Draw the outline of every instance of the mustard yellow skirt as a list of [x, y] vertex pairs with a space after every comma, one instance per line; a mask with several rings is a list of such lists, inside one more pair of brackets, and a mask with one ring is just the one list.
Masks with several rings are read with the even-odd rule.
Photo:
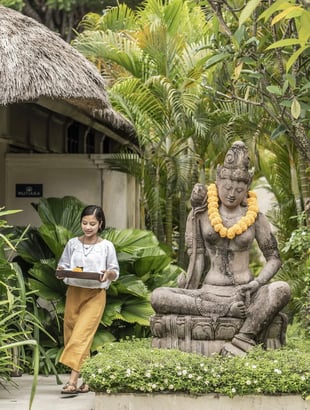
[[97, 329], [100, 323], [106, 303], [106, 289], [94, 289], [69, 286], [67, 290], [65, 311], [64, 314], [64, 349], [59, 361], [79, 373], [83, 361], [90, 355], [90, 348]]

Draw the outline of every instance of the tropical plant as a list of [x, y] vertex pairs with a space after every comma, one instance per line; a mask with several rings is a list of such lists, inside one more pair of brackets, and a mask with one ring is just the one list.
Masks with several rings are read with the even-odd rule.
[[[186, 204], [192, 186], [198, 180], [202, 182], [213, 180], [215, 166], [232, 140], [241, 138], [247, 142], [255, 158], [259, 155], [260, 149], [270, 135], [274, 138], [285, 135], [293, 141], [296, 151], [307, 157], [308, 138], [303, 136], [308, 110], [306, 70], [307, 60], [300, 62], [300, 54], [306, 55], [307, 45], [300, 43], [307, 41], [307, 35], [301, 22], [306, 20], [309, 12], [299, 5], [296, 14], [285, 13], [272, 21], [271, 15], [296, 2], [278, 1], [269, 9], [258, 0], [247, 2], [222, 2], [206, 1], [202, 6], [190, 1], [176, 0], [162, 2], [150, 0], [144, 3], [144, 8], [135, 12], [122, 5], [109, 9], [101, 16], [94, 14], [87, 14], [81, 24], [82, 31], [73, 42], [74, 46], [96, 64], [111, 86], [109, 90], [111, 100], [116, 109], [128, 117], [136, 126], [139, 143], [139, 152], [117, 155], [110, 163], [111, 167], [135, 175], [141, 183], [142, 205], [142, 218], [161, 240], [172, 246], [174, 236], [183, 241]], [[291, 16], [295, 19], [298, 38], [294, 44], [301, 44], [302, 53], [297, 53], [288, 68], [298, 64], [303, 68], [292, 73], [282, 70], [289, 58], [276, 51], [280, 45], [287, 47], [294, 43], [276, 42], [282, 36], [284, 20]], [[309, 196], [309, 177], [302, 157], [298, 160], [299, 176], [303, 175], [302, 202], [306, 203]], [[177, 246], [179, 262], [184, 266], [184, 241]], [[293, 28], [289, 24], [284, 36], [294, 35]], [[277, 147], [269, 143], [269, 149], [276, 153]], [[265, 26], [269, 18], [271, 22], [272, 30]]]
[[[24, 364], [22, 360], [25, 355], [26, 349], [30, 349], [31, 353], [31, 371], [34, 375], [29, 405], [30, 410], [34, 398], [39, 370], [39, 347], [37, 341], [32, 334], [40, 328], [44, 331], [38, 318], [34, 315], [28, 312], [27, 306], [32, 300], [28, 292], [26, 292], [25, 283], [20, 268], [16, 263], [12, 262], [12, 258], [18, 245], [23, 239], [24, 233], [19, 237], [14, 239], [12, 235], [6, 231], [10, 228], [5, 219], [0, 219], [0, 327], [0, 383], [7, 382], [11, 382], [11, 376], [15, 373], [20, 373]], [[20, 211], [11, 211], [0, 208], [0, 218]]]
[[[93, 351], [105, 342], [119, 339], [127, 335], [145, 336], [149, 334], [149, 318], [153, 312], [149, 300], [150, 292], [156, 287], [165, 285], [170, 286], [174, 284], [177, 276], [182, 270], [174, 264], [172, 259], [169, 255], [160, 245], [153, 233], [146, 231], [130, 229], [120, 230], [109, 228], [102, 233], [103, 237], [112, 241], [116, 249], [120, 266], [121, 275], [117, 282], [113, 283], [109, 288], [106, 308], [92, 346]], [[39, 307], [38, 313], [46, 328], [56, 341], [53, 345], [42, 335], [39, 342], [45, 349], [48, 355], [57, 362], [63, 346], [62, 328], [66, 286], [55, 277], [57, 262], [67, 241], [72, 237], [82, 234], [79, 218], [84, 205], [78, 200], [72, 197], [62, 198], [42, 198], [39, 203], [34, 205], [41, 219], [42, 223], [38, 229], [33, 228], [29, 229], [25, 238], [18, 248], [18, 260], [24, 271], [27, 285], [34, 294]]]
[[305, 214], [301, 214], [296, 222], [298, 227], [293, 232], [282, 248], [282, 254], [286, 257], [279, 277], [291, 284], [292, 296], [289, 307], [290, 307], [290, 314], [304, 326], [306, 334], [309, 336], [310, 332], [310, 259], [310, 229], [304, 225], [304, 221], [306, 217]]
[[[265, 3], [258, 0], [252, 0], [248, 2], [222, 2], [217, 5], [211, 0], [206, 2], [210, 7], [206, 7], [210, 23], [213, 24], [215, 37], [213, 55], [209, 61], [209, 65], [213, 64], [216, 70], [211, 84], [207, 84], [206, 88], [212, 96], [217, 94], [218, 98], [231, 103], [238, 101], [258, 108], [261, 113], [261, 120], [257, 122], [256, 139], [260, 136], [271, 136], [271, 140], [284, 136], [288, 141], [288, 145], [292, 142], [294, 146], [294, 151], [299, 154], [297, 178], [305, 180], [300, 184], [302, 200], [301, 204], [308, 213], [309, 194], [309, 164], [310, 160], [309, 115], [309, 65], [308, 54], [310, 33], [307, 22], [310, 18], [310, 13], [304, 2], [292, 0], [286, 1], [281, 0]], [[277, 146], [269, 145], [277, 155]]]
[[[74, 40], [73, 45], [88, 58], [95, 63], [111, 86], [109, 93], [114, 107], [129, 118], [134, 124], [137, 132], [139, 151], [135, 153], [123, 153], [108, 161], [111, 167], [132, 174], [137, 177], [141, 185], [142, 224], [146, 223], [147, 228], [152, 230], [159, 239], [171, 247], [176, 236], [174, 231], [185, 225], [185, 212], [179, 213], [179, 202], [186, 210], [186, 203], [184, 198], [188, 199], [194, 182], [199, 178], [200, 170], [204, 175], [204, 162], [199, 160], [196, 151], [200, 141], [208, 138], [208, 116], [206, 112], [207, 105], [202, 98], [202, 81], [203, 65], [211, 39], [206, 32], [205, 17], [198, 5], [180, 0], [162, 1], [152, 0], [144, 3], [143, 8], [133, 13], [126, 5], [121, 4], [106, 11], [102, 16], [93, 14], [87, 15], [80, 24], [84, 31]], [[184, 231], [179, 231], [179, 237], [184, 239]], [[179, 255], [184, 255], [184, 247], [179, 250]]]

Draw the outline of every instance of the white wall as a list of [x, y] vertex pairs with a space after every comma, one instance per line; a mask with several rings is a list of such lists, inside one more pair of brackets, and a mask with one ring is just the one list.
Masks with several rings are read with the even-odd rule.
[[[28, 225], [39, 226], [41, 222], [30, 202], [38, 203], [39, 198], [22, 198], [16, 197], [15, 188], [17, 184], [43, 184], [43, 197], [53, 197], [74, 196], [86, 204], [97, 204], [103, 206], [108, 226], [119, 228], [138, 228], [139, 221], [138, 217], [138, 187], [133, 178], [122, 173], [99, 168], [91, 158], [86, 154], [7, 154], [5, 160], [5, 209], [22, 209], [23, 212], [7, 217], [10, 223], [16, 225]], [[104, 163], [104, 154], [102, 157]]]

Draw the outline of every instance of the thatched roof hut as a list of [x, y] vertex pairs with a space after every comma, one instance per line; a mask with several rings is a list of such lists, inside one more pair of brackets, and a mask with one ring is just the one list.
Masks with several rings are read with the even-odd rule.
[[64, 101], [93, 117], [112, 128], [116, 132], [129, 136], [134, 134], [134, 128], [130, 122], [113, 110], [106, 93], [104, 81], [94, 65], [69, 44], [45, 26], [30, 18], [14, 10], [0, 6], [0, 105], [24, 102], [50, 101]]

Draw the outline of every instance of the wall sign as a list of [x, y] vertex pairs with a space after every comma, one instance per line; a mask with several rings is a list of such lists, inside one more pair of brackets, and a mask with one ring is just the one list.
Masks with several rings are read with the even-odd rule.
[[42, 197], [43, 195], [43, 184], [16, 184], [16, 197]]

